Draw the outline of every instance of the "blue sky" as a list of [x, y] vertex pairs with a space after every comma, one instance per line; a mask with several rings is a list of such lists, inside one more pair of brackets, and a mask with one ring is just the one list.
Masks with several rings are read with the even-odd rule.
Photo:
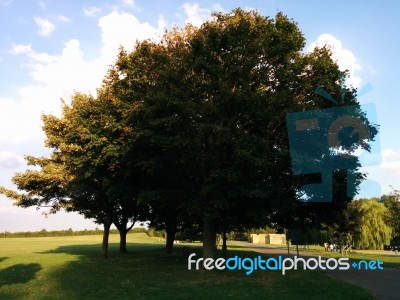
[[[136, 39], [155, 38], [166, 28], [170, 28], [174, 24], [181, 26], [188, 22], [198, 25], [209, 17], [212, 11], [229, 11], [238, 6], [247, 9], [257, 9], [263, 16], [274, 16], [279, 10], [297, 22], [307, 41], [304, 51], [311, 49], [314, 45], [328, 43], [333, 47], [336, 59], [343, 69], [349, 69], [351, 76], [348, 83], [360, 87], [370, 83], [374, 89], [360, 98], [360, 103], [374, 103], [380, 128], [381, 163], [365, 168], [374, 184], [367, 183], [362, 187], [361, 196], [390, 192], [390, 185], [400, 189], [400, 141], [397, 137], [400, 127], [398, 86], [400, 61], [399, 49], [400, 43], [400, 1], [280, 1], [276, 0], [254, 1], [200, 1], [196, 2], [127, 0], [103, 1], [21, 0], [0, 0], [0, 185], [12, 188], [11, 179], [14, 173], [25, 170], [24, 155], [45, 155], [50, 152], [43, 147], [44, 136], [41, 130], [40, 113], [60, 113], [60, 97], [68, 101], [73, 91], [95, 92], [107, 70], [107, 66], [113, 63], [119, 44], [130, 50]], [[8, 231], [73, 228], [78, 229], [95, 227], [94, 223], [78, 215], [61, 213], [45, 218], [39, 210], [14, 207], [10, 200], [0, 196], [0, 231]]]

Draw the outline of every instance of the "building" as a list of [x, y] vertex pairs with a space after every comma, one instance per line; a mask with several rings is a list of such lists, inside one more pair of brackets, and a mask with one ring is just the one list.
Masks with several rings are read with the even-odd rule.
[[285, 245], [286, 243], [286, 235], [284, 234], [251, 234], [251, 243], [258, 244], [268, 244], [281, 245]]

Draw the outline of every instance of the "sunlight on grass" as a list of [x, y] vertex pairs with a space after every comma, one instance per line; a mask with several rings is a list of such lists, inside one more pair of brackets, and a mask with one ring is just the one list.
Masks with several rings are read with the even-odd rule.
[[[292, 272], [284, 277], [278, 272], [255, 272], [249, 277], [242, 271], [188, 270], [186, 261], [182, 253], [182, 245], [188, 245], [193, 253], [201, 254], [201, 245], [197, 243], [175, 245], [175, 252], [171, 256], [164, 253], [164, 241], [157, 238], [150, 238], [142, 233], [128, 234], [128, 254], [122, 255], [118, 253], [118, 235], [111, 235], [110, 240], [110, 257], [107, 261], [99, 258], [101, 236], [81, 236], [65, 237], [0, 239], [1, 254], [0, 259], [0, 299], [207, 299], [252, 299], [269, 297], [276, 299], [319, 299], [326, 296], [330, 299], [374, 299], [368, 292], [346, 283], [339, 282], [319, 272]], [[231, 244], [229, 256], [251, 257], [258, 254], [245, 248]], [[335, 285], [335, 292], [331, 289]]]

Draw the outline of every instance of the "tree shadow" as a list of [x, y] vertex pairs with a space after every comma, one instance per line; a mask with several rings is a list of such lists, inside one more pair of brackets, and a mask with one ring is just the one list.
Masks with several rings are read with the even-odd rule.
[[[35, 253], [40, 254], [57, 254], [62, 253], [66, 254], [83, 256], [88, 257], [95, 258], [100, 256], [101, 246], [100, 244], [83, 244], [79, 245], [72, 245], [60, 246], [54, 249], [49, 250]], [[156, 251], [164, 248], [164, 246], [160, 244], [144, 243], [127, 243], [128, 254], [133, 253], [138, 254], [143, 253], [147, 253], [150, 251]], [[118, 256], [120, 255], [119, 250], [119, 243], [110, 243], [108, 253], [109, 253], [109, 257]]]
[[32, 263], [30, 264], [16, 264], [0, 270], [0, 288], [4, 285], [9, 285], [14, 284], [25, 283], [35, 278], [35, 274], [42, 269], [40, 265], [36, 263]]
[[[36, 253], [50, 256], [54, 254], [68, 254], [77, 256], [72, 260], [66, 263], [60, 268], [55, 268], [49, 276], [53, 283], [52, 290], [57, 290], [59, 298], [80, 299], [138, 299], [151, 299], [154, 291], [161, 294], [168, 287], [168, 283], [176, 281], [175, 272], [179, 271], [179, 278], [184, 278], [187, 271], [187, 262], [182, 253], [182, 247], [177, 247], [172, 255], [166, 254], [164, 245], [148, 243], [127, 243], [129, 253], [119, 254], [119, 243], [110, 244], [108, 259], [100, 259], [100, 245], [88, 244], [60, 246], [54, 249]], [[162, 289], [157, 287], [161, 278], [166, 279]]]
[[[188, 263], [182, 254], [182, 247], [176, 247], [172, 255], [166, 254], [162, 244], [129, 243], [129, 253], [122, 255], [118, 253], [119, 245], [115, 243], [110, 245], [110, 255], [108, 260], [99, 259], [100, 248], [98, 244], [69, 245], [38, 253], [44, 254], [49, 259], [58, 254], [67, 254], [76, 255], [71, 260], [64, 257], [65, 263], [46, 272], [44, 280], [49, 283], [49, 287], [35, 292], [36, 299], [192, 299], [194, 294], [196, 299], [256, 299], [272, 293], [271, 299], [292, 299], [288, 297], [278, 297], [282, 287], [287, 288], [287, 282], [282, 280], [279, 272], [270, 273], [258, 272], [248, 276], [243, 271], [194, 270], [188, 271]], [[260, 254], [252, 251], [234, 249], [231, 256], [249, 257]], [[0, 299], [24, 299], [15, 295], [15, 290], [6, 294], [0, 294]], [[289, 286], [301, 278], [301, 273], [293, 279], [293, 275], [288, 275]], [[331, 288], [332, 281], [324, 282], [324, 289]], [[306, 286], [314, 282], [314, 277], [308, 276]], [[195, 252], [200, 252], [200, 247], [190, 247]], [[280, 288], [272, 289], [276, 282], [280, 283]], [[294, 286], [301, 291], [303, 284]], [[346, 294], [342, 299], [352, 298]], [[334, 295], [331, 291], [330, 298]]]
[[245, 243], [244, 245], [233, 245], [229, 244], [228, 247], [230, 249], [241, 249], [246, 248], [246, 247]]
[[0, 262], [2, 262], [7, 259], [9, 259], [9, 257], [0, 257]]

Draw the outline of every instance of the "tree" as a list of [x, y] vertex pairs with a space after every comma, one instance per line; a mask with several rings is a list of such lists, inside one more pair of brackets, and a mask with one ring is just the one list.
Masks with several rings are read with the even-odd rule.
[[128, 112], [127, 121], [132, 130], [130, 146], [126, 159], [131, 167], [138, 168], [144, 173], [142, 189], [139, 198], [148, 208], [148, 217], [153, 227], [157, 228], [164, 227], [167, 233], [166, 244], [167, 253], [171, 253], [174, 239], [176, 232], [182, 229], [184, 220], [188, 219], [190, 209], [183, 204], [192, 196], [193, 182], [193, 167], [188, 162], [192, 161], [195, 157], [192, 140], [196, 133], [191, 127], [193, 108], [185, 99], [185, 89], [180, 88], [185, 84], [181, 79], [180, 65], [181, 53], [185, 49], [179, 41], [180, 35], [166, 34], [163, 44], [157, 44], [146, 41], [136, 44], [135, 49], [129, 54], [121, 48], [117, 61], [107, 77], [106, 84], [110, 92]]
[[[338, 174], [334, 181], [334, 201], [330, 203], [303, 203], [298, 200], [297, 194], [299, 187], [310, 179], [318, 182], [318, 175], [292, 177], [286, 122], [286, 113], [291, 112], [333, 107], [334, 103], [326, 100], [314, 91], [319, 84], [333, 97], [340, 99], [338, 106], [358, 105], [355, 89], [343, 87], [343, 73], [332, 59], [330, 50], [326, 47], [317, 49], [310, 53], [302, 53], [305, 41], [296, 24], [279, 12], [274, 19], [261, 16], [256, 12], [245, 12], [239, 8], [227, 14], [213, 14], [214, 18], [198, 28], [189, 26], [181, 30], [176, 29], [166, 34], [160, 43], [143, 42], [137, 44], [132, 53], [121, 52], [116, 64], [115, 75], [110, 82], [111, 91], [132, 110], [130, 121], [136, 137], [130, 152], [131, 157], [140, 156], [140, 165], [158, 184], [151, 189], [161, 195], [177, 193], [185, 197], [173, 197], [178, 201], [171, 203], [169, 196], [160, 201], [153, 201], [151, 210], [161, 219], [167, 217], [158, 214], [167, 210], [174, 216], [178, 216], [176, 209], [181, 207], [195, 221], [203, 224], [203, 257], [212, 257], [215, 253], [216, 234], [241, 226], [248, 226], [256, 219], [289, 227], [297, 224], [312, 225], [323, 219], [328, 223], [332, 220], [331, 215], [342, 211], [353, 197], [346, 194], [346, 176], [350, 174], [357, 179], [355, 186], [363, 179], [363, 175], [357, 172], [358, 160], [353, 160], [354, 173]], [[322, 155], [335, 156], [330, 148]]]
[[375, 199], [361, 199], [353, 202], [358, 206], [358, 212], [361, 216], [361, 223], [360, 230], [354, 234], [354, 243], [357, 248], [366, 249], [383, 249], [383, 246], [389, 243], [391, 236], [392, 230], [390, 226], [385, 222], [388, 213], [388, 209], [381, 203]]
[[[95, 219], [96, 222], [104, 225], [103, 239], [102, 243], [101, 254], [102, 258], [107, 258], [108, 254], [108, 242], [109, 230], [112, 222], [105, 211], [100, 209], [101, 205], [99, 199], [99, 194], [87, 190], [83, 193], [77, 193], [72, 183], [73, 179], [73, 175], [65, 168], [65, 164], [61, 161], [60, 156], [53, 152], [50, 158], [41, 157], [37, 158], [30, 156], [25, 157], [29, 166], [34, 166], [39, 168], [39, 170], [28, 170], [23, 173], [18, 173], [11, 179], [21, 193], [17, 192], [1, 187], [0, 192], [10, 198], [15, 200], [14, 204], [21, 207], [26, 207], [35, 206], [39, 209], [45, 207], [50, 209], [48, 213], [55, 213], [61, 209], [66, 209], [67, 211], [78, 210], [74, 203], [80, 201], [97, 203], [97, 210], [93, 209], [84, 213], [86, 217]], [[81, 206], [80, 211], [85, 210]]]
[[391, 226], [392, 230], [392, 238], [399, 237], [400, 235], [400, 208], [399, 191], [397, 190], [393, 190], [390, 194], [386, 195], [382, 195], [380, 199], [380, 202], [384, 204], [388, 211], [387, 219], [387, 223]]
[[46, 136], [46, 146], [53, 149], [51, 159], [27, 157], [29, 165], [39, 166], [40, 170], [29, 170], [24, 173], [14, 175], [13, 180], [19, 190], [27, 191], [26, 195], [3, 189], [1, 191], [8, 196], [17, 200], [16, 204], [22, 206], [50, 206], [53, 213], [63, 207], [71, 211], [76, 211], [104, 225], [104, 231], [102, 249], [102, 256], [107, 258], [108, 236], [110, 227], [113, 222], [120, 232], [120, 253], [126, 253], [126, 234], [134, 225], [142, 208], [138, 203], [135, 181], [137, 174], [124, 168], [123, 156], [127, 141], [129, 128], [124, 127], [122, 122], [116, 122], [121, 116], [120, 111], [113, 105], [112, 100], [104, 89], [100, 90], [97, 98], [77, 93], [73, 96], [70, 107], [63, 103], [62, 116], [47, 115], [43, 116], [44, 128]]
[[[130, 141], [130, 128], [124, 123], [124, 110], [105, 86], [99, 90], [96, 98], [78, 93], [74, 95], [70, 107], [64, 104], [61, 118], [49, 115], [44, 117], [44, 127], [47, 137], [47, 146], [53, 147], [59, 154], [68, 171], [74, 175], [72, 184], [78, 196], [74, 198], [73, 209], [89, 217], [97, 217], [98, 212], [105, 214], [104, 218], [116, 226], [120, 234], [120, 253], [126, 253], [126, 235], [136, 222], [143, 207], [138, 204], [138, 187], [141, 175], [131, 167], [128, 168], [124, 160], [124, 156]], [[88, 193], [96, 196], [91, 202], [85, 197]]]
[[[215, 14], [214, 19], [204, 24], [188, 42], [191, 46], [188, 58], [188, 86], [191, 90], [190, 99], [198, 108], [194, 123], [198, 133], [198, 162], [200, 188], [197, 201], [199, 211], [203, 212], [203, 256], [214, 256], [215, 233], [222, 214], [251, 214], [256, 217], [259, 210], [283, 226], [286, 219], [303, 214], [298, 223], [317, 222], [322, 219], [317, 215], [330, 206], [333, 212], [341, 211], [352, 198], [343, 193], [346, 189], [345, 178], [336, 179], [335, 201], [325, 206], [311, 203], [300, 203], [296, 195], [300, 179], [292, 176], [287, 138], [286, 113], [296, 111], [328, 108], [333, 105], [314, 92], [317, 85], [322, 85], [333, 95], [343, 95], [343, 101], [339, 105], [357, 104], [354, 88], [343, 88], [342, 74], [327, 48], [317, 49], [307, 55], [301, 52], [306, 42], [296, 24], [279, 12], [274, 19], [262, 17], [256, 12], [246, 12], [238, 9], [229, 14]], [[353, 166], [358, 167], [356, 159]], [[330, 149], [328, 155], [333, 155]]]

